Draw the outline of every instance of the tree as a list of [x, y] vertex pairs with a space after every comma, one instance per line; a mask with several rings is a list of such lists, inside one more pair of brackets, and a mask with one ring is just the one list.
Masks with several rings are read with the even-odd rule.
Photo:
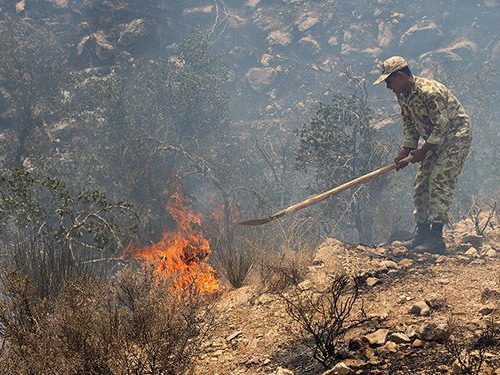
[[64, 87], [69, 86], [71, 81], [66, 66], [66, 53], [56, 35], [47, 27], [26, 19], [19, 20], [7, 19], [0, 22], [0, 87], [3, 92], [1, 107], [3, 111], [1, 115], [2, 128], [10, 128], [15, 132], [14, 150], [8, 162], [9, 166], [20, 167], [29, 152], [29, 144], [35, 130], [41, 128], [44, 124], [55, 120], [64, 108]]
[[[310, 123], [304, 125], [299, 131], [300, 145], [298, 150], [297, 159], [298, 166], [306, 170], [314, 170], [319, 190], [326, 190], [366, 173], [380, 164], [383, 154], [383, 149], [379, 144], [377, 138], [377, 132], [370, 124], [371, 112], [367, 105], [366, 90], [361, 82], [357, 82], [353, 94], [346, 94], [338, 92], [333, 93], [329, 104], [319, 103], [314, 116]], [[375, 183], [381, 184], [381, 179], [374, 183], [360, 186], [357, 190], [328, 202], [328, 212], [338, 219], [340, 211], [346, 213], [346, 226], [354, 226], [361, 242], [370, 243], [373, 239], [373, 218], [368, 213], [368, 197], [376, 193]]]

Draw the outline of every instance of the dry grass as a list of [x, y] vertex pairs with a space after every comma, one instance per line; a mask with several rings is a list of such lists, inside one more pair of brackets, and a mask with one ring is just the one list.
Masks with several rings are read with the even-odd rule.
[[172, 293], [171, 281], [157, 279], [150, 270], [122, 272], [112, 283], [103, 283], [89, 277], [69, 282], [62, 292], [55, 296], [40, 299], [34, 281], [16, 271], [4, 272], [4, 292], [0, 306], [0, 332], [3, 343], [0, 355], [0, 372], [15, 374], [180, 374], [189, 369], [198, 354], [200, 345], [208, 336], [213, 326], [210, 300], [192, 290]]

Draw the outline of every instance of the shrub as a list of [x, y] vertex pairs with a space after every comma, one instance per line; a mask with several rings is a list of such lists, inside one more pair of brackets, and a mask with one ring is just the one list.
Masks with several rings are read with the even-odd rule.
[[327, 368], [338, 355], [338, 349], [347, 332], [367, 321], [362, 305], [360, 311], [360, 316], [352, 317], [353, 307], [359, 296], [359, 285], [357, 279], [348, 277], [343, 273], [332, 278], [327, 287], [319, 291], [303, 290], [299, 285], [292, 288], [290, 292], [277, 294], [285, 302], [287, 314], [301, 327], [301, 334], [306, 345], [312, 349], [314, 358]]
[[5, 344], [1, 353], [0, 368], [2, 373], [126, 374], [179, 374], [189, 369], [199, 350], [200, 345], [207, 337], [213, 325], [213, 316], [211, 312], [211, 298], [200, 295], [193, 289], [172, 293], [171, 280], [157, 279], [151, 270], [138, 271], [128, 270], [121, 273], [112, 283], [108, 284], [89, 278], [69, 283], [62, 293], [56, 297], [42, 299], [37, 297], [32, 280], [14, 271], [4, 274], [5, 292], [0, 307], [1, 336]]

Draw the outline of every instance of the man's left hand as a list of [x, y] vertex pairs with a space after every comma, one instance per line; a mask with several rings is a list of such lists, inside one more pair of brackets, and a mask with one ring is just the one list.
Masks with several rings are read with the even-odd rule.
[[424, 143], [421, 147], [415, 150], [411, 151], [411, 155], [413, 155], [413, 158], [412, 163], [420, 162], [424, 160], [426, 156], [427, 153], [431, 147], [431, 145], [427, 143]]

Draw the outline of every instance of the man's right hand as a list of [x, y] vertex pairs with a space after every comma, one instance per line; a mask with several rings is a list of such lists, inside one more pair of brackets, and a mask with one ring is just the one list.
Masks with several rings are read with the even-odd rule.
[[399, 151], [397, 155], [394, 160], [394, 162], [397, 166], [396, 165], [396, 170], [399, 170], [407, 166], [408, 164], [408, 162], [401, 162], [401, 160], [407, 157], [410, 153], [411, 149], [406, 147], [402, 147]]

